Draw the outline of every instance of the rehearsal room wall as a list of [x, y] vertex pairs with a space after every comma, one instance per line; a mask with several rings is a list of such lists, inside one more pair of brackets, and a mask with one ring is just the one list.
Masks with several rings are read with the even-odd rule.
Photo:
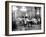
[[[19, 36], [5, 36], [5, 1], [18, 1], [29, 2], [35, 2], [46, 3], [46, 0], [0, 0], [0, 37], [46, 37], [46, 22], [45, 25], [45, 34], [41, 34], [31, 35], [25, 35], [21, 36], [23, 35]], [[45, 12], [45, 23], [46, 21], [46, 10]], [[46, 5], [46, 4], [45, 3], [45, 5]], [[46, 8], [45, 7], [45, 9], [46, 9]]]

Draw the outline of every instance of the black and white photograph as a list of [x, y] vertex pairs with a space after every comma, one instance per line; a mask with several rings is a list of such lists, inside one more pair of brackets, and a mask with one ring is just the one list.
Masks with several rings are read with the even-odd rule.
[[[6, 16], [9, 16], [9, 31], [8, 31], [10, 35], [13, 34], [18, 34], [16, 35], [21, 34], [33, 34], [37, 33], [35, 34], [40, 33], [44, 33], [44, 3], [33, 3], [29, 2], [31, 3], [27, 2], [20, 2], [22, 3], [18, 2], [8, 2], [9, 5], [7, 6], [9, 6], [8, 9], [9, 14]], [[8, 27], [8, 22], [7, 25]]]
[[12, 31], [17, 31], [30, 30], [40, 30], [41, 28], [41, 7], [37, 7], [27, 6], [17, 6], [13, 5], [12, 8]]

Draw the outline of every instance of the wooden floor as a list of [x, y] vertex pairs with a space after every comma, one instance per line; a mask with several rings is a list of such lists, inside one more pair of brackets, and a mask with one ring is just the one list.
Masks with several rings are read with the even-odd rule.
[[32, 25], [32, 28], [31, 26], [29, 27], [25, 26], [27, 27], [21, 26], [20, 25], [16, 31], [20, 31], [29, 30], [40, 30], [41, 28], [41, 26], [39, 25]]
[[32, 30], [37, 30], [41, 29], [41, 26], [39, 25], [32, 25]]

